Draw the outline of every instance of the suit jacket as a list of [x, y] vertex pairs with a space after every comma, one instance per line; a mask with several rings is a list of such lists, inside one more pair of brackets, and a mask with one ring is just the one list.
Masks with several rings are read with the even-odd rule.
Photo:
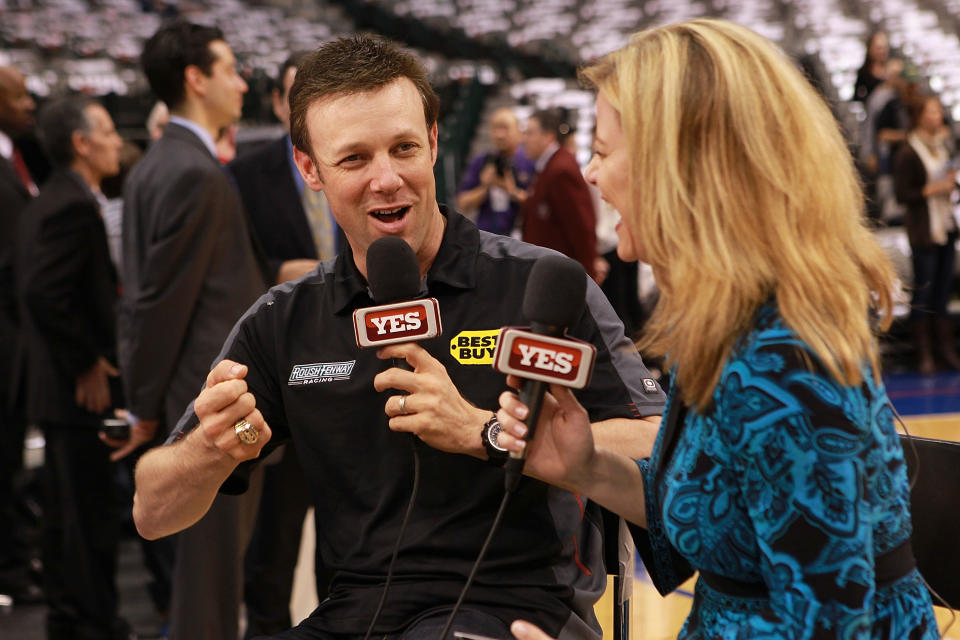
[[20, 387], [22, 382], [22, 343], [15, 288], [14, 263], [15, 259], [17, 232], [23, 209], [32, 198], [10, 162], [0, 156], [0, 419], [22, 410]]
[[277, 273], [282, 262], [294, 259], [317, 259], [317, 252], [312, 237], [312, 232], [292, 173], [287, 150], [287, 135], [267, 144], [250, 153], [238, 158], [227, 166], [235, 178], [242, 202], [266, 256], [271, 276], [271, 282], [275, 282]]
[[124, 290], [118, 326], [120, 362], [128, 408], [142, 419], [166, 419], [171, 426], [198, 393], [213, 362], [234, 323], [267, 288], [239, 197], [225, 170], [194, 133], [172, 122], [166, 127], [162, 138], [153, 144], [128, 177], [124, 190], [122, 279]]
[[39, 194], [24, 210], [20, 227], [16, 264], [17, 282], [27, 359], [27, 414], [30, 419], [40, 422], [67, 424], [99, 423], [99, 417], [78, 406], [74, 398], [76, 378], [92, 366], [100, 355], [115, 363], [115, 324], [117, 281], [107, 245], [106, 232], [96, 199], [78, 174], [65, 170], [54, 173], [44, 185]]
[[596, 219], [589, 190], [574, 156], [561, 146], [547, 162], [543, 169], [534, 179], [532, 192], [523, 204], [523, 241], [556, 250], [580, 262], [588, 274], [594, 276], [594, 261], [596, 257]]

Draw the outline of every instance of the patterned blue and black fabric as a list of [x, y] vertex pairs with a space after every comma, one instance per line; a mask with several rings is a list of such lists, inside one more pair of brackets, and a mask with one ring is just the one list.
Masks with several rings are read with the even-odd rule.
[[664, 594], [674, 589], [696, 569], [760, 588], [758, 593], [734, 596], [698, 580], [692, 610], [680, 638], [818, 638], [931, 639], [939, 637], [929, 595], [916, 569], [890, 582], [877, 582], [874, 559], [902, 545], [911, 536], [908, 477], [885, 390], [865, 367], [861, 386], [838, 385], [812, 351], [786, 326], [772, 304], [759, 311], [752, 331], [738, 342], [723, 370], [710, 407], [682, 409], [674, 389], [669, 396], [666, 419], [650, 459], [638, 461], [644, 478], [648, 529], [637, 542], [655, 585]]

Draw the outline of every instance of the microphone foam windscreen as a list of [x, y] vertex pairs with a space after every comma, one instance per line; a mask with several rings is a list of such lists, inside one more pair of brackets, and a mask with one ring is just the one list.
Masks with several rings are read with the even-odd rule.
[[564, 256], [550, 254], [537, 259], [530, 271], [525, 291], [522, 310], [528, 321], [566, 328], [574, 325], [582, 313], [585, 305], [586, 281], [586, 272], [580, 263]]
[[418, 298], [420, 291], [420, 276], [419, 265], [412, 249], [403, 239], [395, 236], [385, 236], [374, 241], [368, 248], [366, 257], [367, 279], [374, 301], [378, 304], [385, 304]]

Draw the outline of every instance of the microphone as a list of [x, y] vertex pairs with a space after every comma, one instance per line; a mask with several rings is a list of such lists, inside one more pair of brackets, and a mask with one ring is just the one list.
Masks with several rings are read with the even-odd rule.
[[[532, 439], [539, 417], [544, 396], [550, 383], [581, 389], [590, 382], [597, 349], [590, 343], [565, 336], [566, 329], [576, 323], [585, 308], [586, 272], [580, 263], [563, 256], [552, 254], [539, 258], [533, 265], [526, 285], [522, 308], [524, 316], [531, 322], [529, 329], [508, 326], [500, 330], [494, 360], [494, 368], [501, 373], [513, 374], [526, 380], [520, 389], [519, 398], [530, 410], [525, 423], [528, 430], [527, 440]], [[525, 453], [511, 452], [505, 466], [507, 491], [512, 491], [516, 487], [524, 465]]]
[[397, 343], [423, 340], [439, 336], [442, 332], [438, 301], [433, 298], [416, 299], [420, 292], [420, 275], [419, 266], [412, 248], [401, 237], [385, 236], [372, 243], [368, 249], [366, 260], [368, 284], [376, 306], [357, 309], [353, 314], [355, 333], [358, 346], [362, 348], [379, 347]]

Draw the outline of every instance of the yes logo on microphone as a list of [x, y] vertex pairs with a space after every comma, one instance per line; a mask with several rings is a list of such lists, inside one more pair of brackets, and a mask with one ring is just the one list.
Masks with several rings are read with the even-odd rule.
[[579, 389], [589, 384], [597, 349], [590, 343], [566, 337], [556, 338], [514, 327], [501, 329], [494, 360], [494, 368], [502, 373], [513, 374], [524, 378], [559, 384]]
[[441, 334], [442, 330], [440, 320], [438, 301], [432, 298], [417, 300], [357, 309], [353, 313], [356, 338], [360, 347], [378, 347], [396, 343], [433, 338]]

